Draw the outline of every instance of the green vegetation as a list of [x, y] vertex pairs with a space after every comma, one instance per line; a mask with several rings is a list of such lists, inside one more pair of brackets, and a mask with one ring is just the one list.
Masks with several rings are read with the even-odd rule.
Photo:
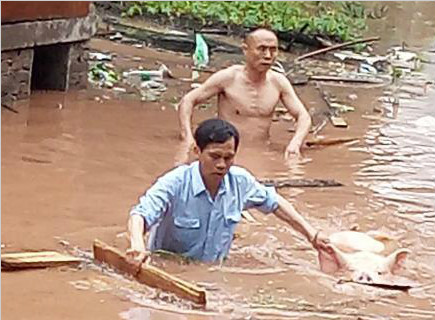
[[269, 27], [276, 31], [296, 31], [301, 29], [304, 25], [309, 24], [305, 33], [313, 35], [320, 34], [346, 41], [360, 37], [362, 32], [366, 29], [366, 14], [363, 6], [360, 2], [352, 1], [310, 1], [306, 2], [300, 1], [291, 1], [287, 2], [277, 1], [133, 1], [124, 3], [124, 15], [131, 17], [137, 15], [162, 15], [172, 18], [192, 18], [202, 25], [222, 24], [220, 25], [249, 27], [260, 26]]

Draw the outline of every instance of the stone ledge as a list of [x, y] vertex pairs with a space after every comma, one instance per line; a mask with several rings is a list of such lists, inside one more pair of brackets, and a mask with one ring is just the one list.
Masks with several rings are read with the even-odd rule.
[[95, 34], [97, 28], [96, 24], [97, 18], [95, 15], [90, 15], [84, 18], [64, 19], [18, 23], [14, 24], [2, 25], [1, 30], [2, 35], [1, 40], [1, 51], [12, 50], [50, 44], [71, 42], [87, 40]]

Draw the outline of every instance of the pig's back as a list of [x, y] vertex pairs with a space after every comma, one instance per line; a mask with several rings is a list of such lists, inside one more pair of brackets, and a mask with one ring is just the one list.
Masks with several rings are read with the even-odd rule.
[[367, 251], [377, 253], [381, 252], [386, 248], [382, 242], [376, 240], [364, 233], [352, 231], [342, 231], [334, 233], [329, 236], [331, 243], [343, 251], [348, 252]]

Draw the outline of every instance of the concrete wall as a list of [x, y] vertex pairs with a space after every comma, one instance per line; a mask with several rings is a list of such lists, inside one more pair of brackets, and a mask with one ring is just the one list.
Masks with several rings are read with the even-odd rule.
[[29, 49], [15, 50], [1, 53], [1, 98], [2, 104], [9, 105], [13, 101], [20, 99], [27, 98], [30, 93], [30, 87], [33, 56], [33, 48]]
[[71, 45], [69, 55], [69, 63], [68, 85], [70, 89], [83, 89], [87, 87], [88, 80], [87, 76], [88, 66], [87, 59], [88, 61], [87, 40], [82, 42], [76, 42]]
[[[2, 22], [1, 52], [2, 66], [2, 86], [1, 91], [2, 103], [7, 105], [16, 100], [28, 97], [32, 88], [37, 90], [44, 89], [55, 90], [80, 89], [87, 88], [87, 64], [86, 43], [96, 31], [96, 16], [92, 11], [86, 16], [79, 16], [89, 12], [89, 2], [70, 2], [60, 7], [58, 2], [25, 2], [15, 2], [2, 3], [2, 20], [5, 14], [8, 18], [8, 23]], [[57, 17], [72, 16], [71, 18], [49, 19], [53, 16]], [[32, 21], [32, 18], [47, 19]], [[4, 12], [6, 3], [8, 11]], [[31, 72], [36, 72], [33, 78]], [[24, 9], [20, 12], [21, 5]]]

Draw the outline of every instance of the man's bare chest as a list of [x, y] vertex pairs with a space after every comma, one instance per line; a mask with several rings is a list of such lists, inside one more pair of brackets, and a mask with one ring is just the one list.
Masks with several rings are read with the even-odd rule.
[[241, 115], [256, 115], [267, 116], [271, 114], [279, 101], [280, 95], [279, 89], [270, 84], [256, 87], [247, 85], [238, 84], [234, 84], [225, 89], [225, 90], [220, 98], [220, 102], [227, 110], [232, 108], [234, 112]]

